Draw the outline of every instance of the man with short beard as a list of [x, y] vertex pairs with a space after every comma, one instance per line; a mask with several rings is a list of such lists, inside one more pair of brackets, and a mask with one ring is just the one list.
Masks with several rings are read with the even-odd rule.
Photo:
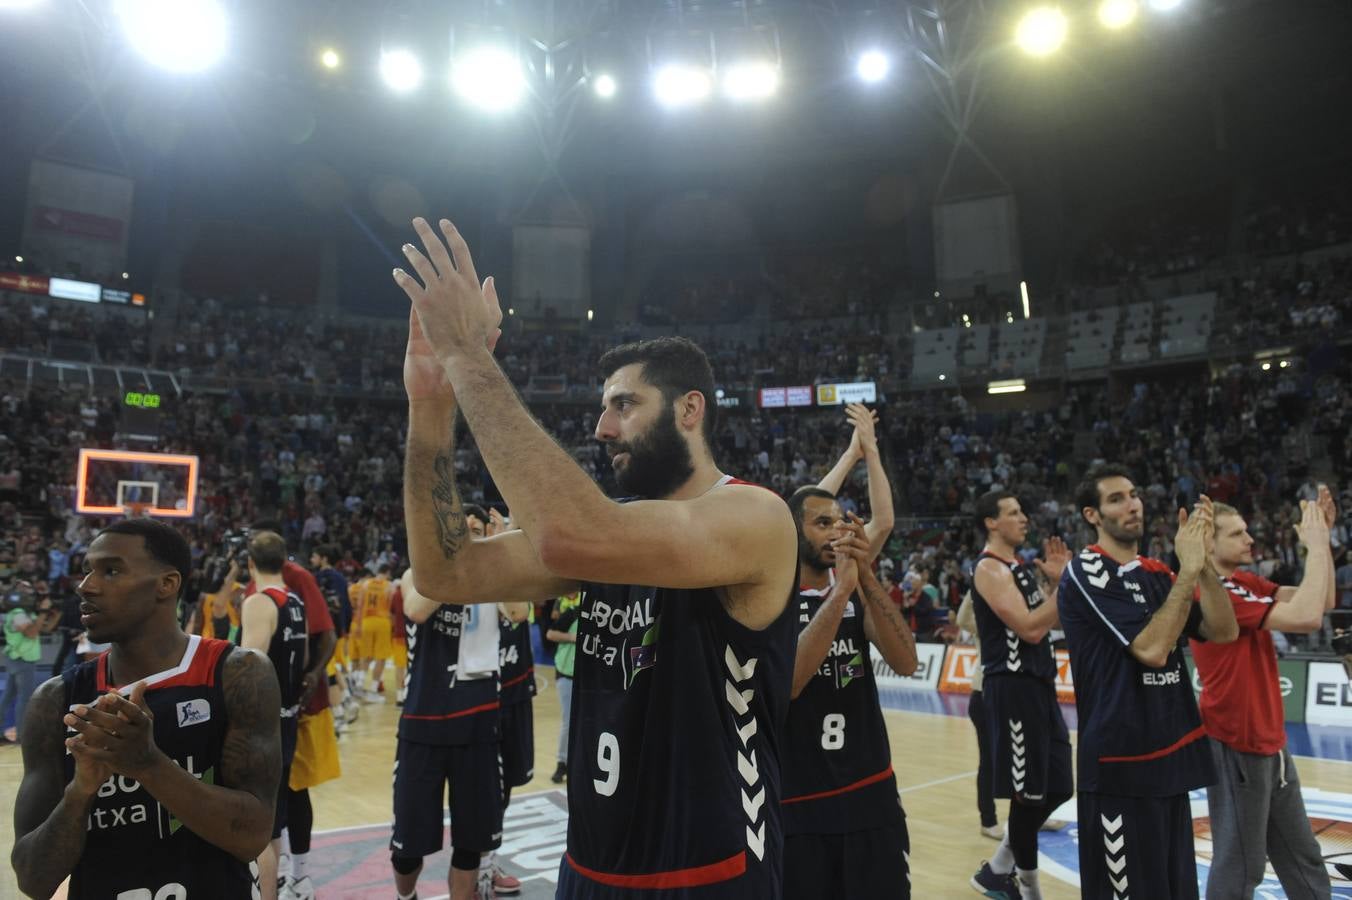
[[1180, 508], [1175, 546], [1181, 568], [1176, 576], [1164, 562], [1137, 555], [1145, 521], [1142, 503], [1128, 471], [1118, 465], [1092, 469], [1075, 491], [1083, 519], [1097, 531], [1097, 541], [1070, 560], [1058, 588], [1058, 610], [1068, 643], [1078, 711], [1078, 804], [1080, 877], [1083, 896], [1097, 898], [1149, 897], [1153, 900], [1196, 900], [1198, 893], [1189, 792], [1216, 782], [1211, 757], [1183, 658], [1181, 635], [1219, 643], [1233, 642], [1239, 632], [1231, 602], [1208, 560], [1213, 526], [1211, 501], [1203, 494], [1192, 515]]
[[892, 764], [889, 741], [874, 678], [871, 644], [898, 674], [909, 676], [917, 666], [915, 640], [900, 613], [871, 571], [874, 547], [861, 520], [852, 513], [846, 521], [832, 493], [809, 486], [796, 491], [788, 503], [799, 528], [798, 641], [784, 755], [785, 898], [835, 897], [852, 900], [875, 897], [910, 898], [909, 837]]
[[[416, 589], [439, 602], [453, 604], [534, 601], [583, 590], [570, 734], [567, 850], [559, 866], [558, 897], [606, 900], [635, 896], [713, 900], [781, 895], [783, 862], [779, 812], [779, 737], [787, 713], [793, 657], [796, 540], [792, 517], [779, 496], [720, 472], [709, 448], [716, 416], [714, 375], [702, 350], [684, 338], [663, 338], [617, 347], [600, 360], [605, 380], [595, 436], [606, 445], [621, 489], [639, 499], [613, 502], [534, 421], [492, 356], [502, 317], [491, 278], [480, 285], [467, 245], [449, 221], [440, 221], [444, 242], [423, 219], [413, 221], [427, 254], [408, 244], [402, 248], [419, 278], [397, 271], [394, 278], [413, 301], [404, 377], [411, 410], [405, 474], [405, 513]], [[520, 530], [470, 542], [454, 474], [454, 424], [461, 412]]]
[[1239, 567], [1253, 564], [1253, 542], [1244, 519], [1234, 507], [1216, 503], [1213, 564], [1233, 605], [1241, 634], [1235, 643], [1222, 646], [1193, 641], [1192, 650], [1202, 688], [1199, 704], [1219, 778], [1207, 793], [1214, 856], [1207, 883], [1207, 898], [1250, 898], [1263, 879], [1269, 858], [1288, 898], [1329, 898], [1330, 880], [1301, 796], [1300, 783], [1286, 740], [1277, 658], [1270, 631], [1309, 633], [1317, 631], [1336, 600], [1329, 528], [1336, 520], [1336, 509], [1327, 486], [1319, 485], [1317, 502], [1301, 500], [1302, 519], [1295, 529], [1308, 551], [1300, 587], [1281, 586]]

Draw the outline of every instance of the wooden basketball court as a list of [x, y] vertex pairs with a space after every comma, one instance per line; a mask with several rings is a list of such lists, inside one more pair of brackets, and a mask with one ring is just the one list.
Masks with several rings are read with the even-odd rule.
[[[980, 835], [974, 784], [977, 756], [973, 728], [965, 717], [887, 709], [886, 717], [896, 771], [909, 823], [914, 897], [918, 899], [977, 897], [966, 882], [980, 863], [994, 851], [996, 843]], [[380, 883], [381, 873], [389, 874], [388, 855], [380, 846], [388, 836], [397, 708], [392, 703], [365, 706], [351, 732], [340, 741], [343, 777], [313, 790], [316, 838], [311, 867], [321, 898], [393, 897], [393, 880]], [[515, 792], [508, 825], [508, 841], [512, 840], [513, 822], [537, 821], [547, 798], [553, 809], [563, 804], [548, 776], [554, 771], [560, 711], [551, 668], [536, 669], [540, 693], [535, 699], [536, 776], [530, 785]], [[1297, 764], [1305, 787], [1352, 795], [1352, 762], [1298, 757]], [[553, 884], [543, 873], [562, 848], [561, 825], [556, 821], [532, 850], [541, 874], [527, 882], [524, 898], [553, 897]], [[0, 749], [0, 805], [11, 810], [21, 771], [18, 748]], [[446, 853], [428, 859], [419, 895], [425, 900], [445, 894]], [[1066, 900], [1080, 896], [1077, 888], [1051, 874], [1044, 864], [1041, 880], [1047, 900]], [[6, 864], [0, 872], [0, 897], [19, 896], [12, 871]], [[0, 830], [7, 847], [13, 847], [12, 820], [6, 816]], [[359, 877], [352, 871], [352, 857], [359, 852], [367, 856]], [[343, 879], [318, 866], [343, 867]], [[534, 802], [526, 795], [543, 791]], [[326, 837], [319, 832], [345, 829]], [[531, 843], [520, 839], [513, 846]]]

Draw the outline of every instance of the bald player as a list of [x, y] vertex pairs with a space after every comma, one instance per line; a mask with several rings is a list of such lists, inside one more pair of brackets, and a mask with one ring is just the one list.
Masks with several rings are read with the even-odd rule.
[[[583, 590], [569, 752], [569, 817], [567, 850], [559, 868], [558, 896], [570, 898], [769, 898], [782, 894], [783, 843], [779, 820], [779, 735], [787, 714], [795, 631], [796, 535], [791, 515], [779, 496], [719, 471], [710, 449], [716, 414], [713, 373], [703, 352], [687, 339], [669, 338], [616, 347], [599, 362], [605, 379], [595, 435], [607, 448], [619, 486], [633, 501], [612, 502], [534, 420], [491, 355], [501, 317], [491, 278], [481, 288], [465, 241], [447, 220], [440, 222], [441, 237], [421, 218], [413, 222], [427, 252], [403, 246], [417, 279], [398, 269], [394, 277], [413, 302], [404, 373], [411, 411], [405, 480], [405, 512], [417, 588], [435, 599], [455, 603], [537, 600]], [[454, 426], [460, 412], [520, 530], [470, 542], [454, 474]]]

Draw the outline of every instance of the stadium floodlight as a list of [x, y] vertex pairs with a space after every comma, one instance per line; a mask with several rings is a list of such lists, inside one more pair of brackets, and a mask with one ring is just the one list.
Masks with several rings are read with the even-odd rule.
[[594, 309], [588, 309], [586, 315], [588, 322], [593, 321], [594, 317]]
[[129, 280], [130, 276], [128, 272], [123, 272], [122, 271], [121, 276], [123, 280]]
[[1271, 362], [1266, 361], [1261, 364], [1260, 368], [1264, 371], [1268, 371], [1272, 368]]
[[777, 66], [767, 62], [749, 62], [736, 64], [729, 68], [723, 80], [723, 91], [726, 97], [735, 101], [757, 101], [767, 99], [775, 94], [779, 85], [779, 72]]
[[673, 108], [688, 106], [702, 102], [709, 96], [711, 89], [711, 80], [708, 72], [703, 69], [687, 65], [672, 64], [662, 67], [656, 74], [653, 84], [654, 95], [662, 105]]
[[1103, 0], [1098, 9], [1098, 17], [1101, 24], [1110, 29], [1121, 29], [1131, 24], [1137, 18], [1139, 7], [1136, 0]]
[[1040, 6], [1031, 10], [1023, 16], [1016, 29], [1015, 39], [1020, 48], [1030, 55], [1037, 57], [1046, 57], [1058, 50], [1064, 43], [1069, 29], [1068, 19], [1059, 8], [1051, 6]]
[[15, 263], [23, 263], [25, 258], [21, 255], [15, 255]]
[[941, 383], [942, 382], [946, 381], [946, 374], [939, 374], [938, 379]]
[[341, 64], [341, 58], [338, 52], [333, 48], [325, 48], [320, 55], [320, 62], [323, 67], [330, 70], [337, 69]]
[[389, 88], [398, 93], [404, 93], [414, 90], [420, 86], [423, 76], [422, 66], [417, 57], [407, 49], [398, 48], [382, 52], [379, 68], [382, 78]]
[[1030, 297], [1028, 287], [1026, 281], [1020, 281], [1020, 291], [1021, 297], [1023, 318], [1026, 319], [1030, 318]]
[[993, 395], [1024, 392], [1026, 389], [1026, 383], [1024, 379], [1009, 379], [1011, 380], [993, 381], [988, 383], [987, 393]]
[[526, 80], [518, 56], [503, 47], [492, 45], [485, 45], [458, 55], [452, 67], [452, 86], [461, 97], [474, 106], [490, 111], [504, 111], [515, 107], [521, 100], [526, 88]]
[[617, 83], [614, 77], [607, 73], [601, 73], [593, 80], [593, 89], [597, 96], [603, 99], [609, 99], [615, 96], [617, 89]]
[[9, 11], [18, 11], [34, 7], [40, 4], [44, 0], [0, 0], [0, 10]]
[[1150, 4], [1151, 8], [1157, 11], [1164, 12], [1172, 11], [1182, 5], [1182, 0], [1150, 0]]
[[129, 43], [151, 63], [170, 71], [186, 73], [204, 70], [219, 61], [224, 54], [228, 39], [227, 19], [223, 6], [216, 0], [116, 0], [115, 9]]
[[856, 62], [856, 74], [863, 81], [867, 83], [877, 83], [885, 79], [891, 70], [891, 61], [887, 55], [878, 50], [869, 50], [861, 53]]

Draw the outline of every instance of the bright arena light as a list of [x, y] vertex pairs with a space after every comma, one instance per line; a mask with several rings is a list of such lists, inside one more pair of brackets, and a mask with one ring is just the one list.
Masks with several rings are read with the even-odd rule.
[[856, 63], [856, 73], [860, 79], [868, 83], [877, 83], [886, 78], [890, 71], [891, 61], [885, 54], [877, 50], [869, 50], [860, 55]]
[[203, 70], [218, 62], [223, 56], [227, 45], [228, 27], [224, 8], [215, 0], [116, 0], [115, 9], [129, 43], [146, 59], [159, 67], [176, 72], [194, 72]]
[[1043, 6], [1032, 9], [1020, 20], [1015, 37], [1016, 43], [1028, 54], [1038, 57], [1044, 57], [1053, 53], [1063, 45], [1068, 33], [1068, 21], [1064, 13], [1057, 7]]
[[1136, 0], [1103, 0], [1098, 9], [1098, 17], [1101, 24], [1110, 29], [1118, 29], [1128, 26], [1136, 19], [1139, 9]]
[[667, 107], [679, 107], [692, 105], [704, 101], [709, 96], [711, 89], [711, 81], [708, 72], [702, 69], [683, 65], [667, 65], [657, 72], [654, 81], [654, 93], [658, 101]]
[[1150, 4], [1151, 8], [1157, 11], [1166, 12], [1171, 11], [1182, 5], [1182, 0], [1150, 0]]
[[595, 78], [593, 85], [594, 91], [598, 97], [605, 99], [613, 98], [617, 91], [617, 83], [613, 76], [603, 73]]
[[331, 48], [327, 48], [320, 54], [320, 62], [323, 67], [330, 70], [337, 69], [341, 64], [341, 57], [335, 49]]
[[723, 93], [730, 99], [738, 101], [751, 101], [767, 99], [776, 93], [779, 85], [779, 73], [777, 67], [769, 63], [761, 62], [735, 64], [728, 71], [723, 80]]
[[506, 49], [495, 46], [483, 46], [469, 51], [457, 57], [452, 70], [452, 86], [459, 95], [473, 105], [485, 110], [500, 111], [509, 109], [519, 104], [526, 87], [526, 81], [518, 57]]
[[43, 2], [43, 0], [0, 0], [0, 10], [6, 11], [15, 10], [22, 10], [34, 7]]
[[383, 52], [380, 61], [380, 73], [387, 86], [396, 92], [403, 93], [411, 91], [420, 86], [423, 76], [422, 66], [416, 56], [408, 50], [400, 48]]

